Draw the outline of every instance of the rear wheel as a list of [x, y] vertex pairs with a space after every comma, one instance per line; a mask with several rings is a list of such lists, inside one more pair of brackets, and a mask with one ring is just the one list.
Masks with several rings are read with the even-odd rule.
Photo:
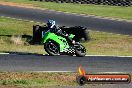
[[58, 44], [56, 42], [49, 40], [51, 41], [47, 41], [44, 45], [44, 48], [45, 50], [48, 54], [53, 56], [60, 55], [59, 48]]

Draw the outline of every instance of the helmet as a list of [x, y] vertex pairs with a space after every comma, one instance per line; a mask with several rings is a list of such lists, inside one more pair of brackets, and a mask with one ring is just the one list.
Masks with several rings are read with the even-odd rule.
[[55, 26], [55, 21], [53, 20], [48, 20], [47, 25], [48, 27], [53, 28], [51, 27]]

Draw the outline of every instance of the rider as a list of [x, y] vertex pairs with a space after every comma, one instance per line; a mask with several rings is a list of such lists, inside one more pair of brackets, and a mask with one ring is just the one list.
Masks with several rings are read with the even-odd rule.
[[53, 20], [48, 20], [47, 25], [49, 30], [54, 33], [67, 39], [67, 41], [68, 41], [73, 44], [74, 43], [76, 42], [74, 41], [73, 41], [67, 36], [69, 36], [66, 32], [61, 30], [58, 26], [55, 25], [55, 21]]

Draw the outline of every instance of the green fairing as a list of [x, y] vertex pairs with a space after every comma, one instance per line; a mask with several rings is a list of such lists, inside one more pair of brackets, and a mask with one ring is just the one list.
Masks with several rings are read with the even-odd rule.
[[75, 35], [71, 34], [70, 33], [69, 38], [71, 38], [71, 39], [75, 37]]
[[[70, 47], [65, 38], [61, 37], [62, 36], [57, 36], [56, 34], [49, 32], [47, 32], [42, 39], [41, 43], [43, 44], [44, 43], [49, 40], [52, 40], [59, 44], [60, 48], [60, 52], [63, 52], [65, 49]], [[74, 37], [72, 34], [71, 37]]]

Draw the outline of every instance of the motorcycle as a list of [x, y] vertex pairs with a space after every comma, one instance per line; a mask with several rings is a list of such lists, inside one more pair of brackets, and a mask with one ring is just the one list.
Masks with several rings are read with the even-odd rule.
[[[67, 41], [67, 39], [61, 36], [59, 36], [56, 34], [49, 31], [47, 31], [43, 33], [43, 37], [42, 38], [41, 43], [44, 44], [44, 48], [46, 52], [50, 55], [54, 56], [59, 55], [66, 55], [64, 54], [68, 55], [73, 56], [75, 55], [79, 57], [82, 57], [86, 55], [86, 50], [84, 46], [78, 42], [72, 41], [75, 43], [69, 43], [71, 42]], [[69, 38], [72, 39], [76, 36], [72, 34], [69, 34]]]

